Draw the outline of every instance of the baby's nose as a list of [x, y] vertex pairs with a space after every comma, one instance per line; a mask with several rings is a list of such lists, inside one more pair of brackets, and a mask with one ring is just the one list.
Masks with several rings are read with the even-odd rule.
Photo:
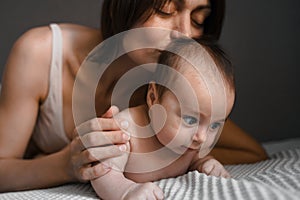
[[195, 141], [200, 144], [204, 143], [206, 141], [207, 135], [206, 130], [203, 128], [198, 128], [198, 129], [197, 131], [193, 137], [193, 141]]

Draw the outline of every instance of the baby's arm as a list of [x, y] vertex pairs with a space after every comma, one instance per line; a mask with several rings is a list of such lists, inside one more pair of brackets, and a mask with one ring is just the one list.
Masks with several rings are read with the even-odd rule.
[[225, 178], [230, 178], [230, 174], [229, 173], [224, 167], [221, 163], [211, 156], [207, 156], [203, 158], [199, 158], [197, 153], [194, 159], [190, 166], [190, 171], [196, 170], [202, 173], [204, 173], [208, 175], [224, 177]]
[[[128, 200], [133, 199], [163, 199], [163, 193], [160, 188], [153, 183], [152, 182], [140, 184], [136, 183], [126, 178], [123, 173], [126, 164], [128, 159], [128, 153], [126, 153], [121, 156], [106, 160], [103, 162], [111, 167], [113, 169], [103, 176], [91, 181], [91, 183], [98, 196], [102, 199], [107, 200], [105, 199], [114, 200], [120, 200], [124, 199]], [[128, 150], [130, 145], [127, 145]]]

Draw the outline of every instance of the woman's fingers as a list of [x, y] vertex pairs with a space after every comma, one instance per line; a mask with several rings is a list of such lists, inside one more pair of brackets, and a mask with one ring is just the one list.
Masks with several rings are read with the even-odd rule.
[[71, 143], [70, 146], [72, 154], [74, 154], [74, 155], [79, 153], [80, 152], [85, 149], [85, 147], [82, 142], [82, 141], [79, 136], [78, 136], [74, 138]]
[[88, 133], [80, 137], [82, 142], [83, 143], [85, 148], [90, 148], [94, 147], [110, 145], [115, 144], [120, 144], [128, 142], [128, 141], [130, 138], [127, 134], [121, 131], [107, 131], [105, 132], [94, 132]]
[[[128, 142], [130, 138], [130, 136], [121, 131], [109, 131], [107, 132], [92, 132], [85, 135], [81, 137], [78, 137], [74, 138], [71, 144], [71, 151], [75, 153], [78, 152], [78, 153], [86, 149], [92, 148], [95, 147], [104, 148], [105, 146], [109, 146], [115, 144], [124, 144]], [[101, 154], [101, 149], [100, 152]]]
[[121, 145], [113, 145], [101, 147], [91, 148], [87, 149], [83, 151], [78, 155], [77, 160], [78, 165], [84, 165], [99, 161], [118, 156], [122, 155], [126, 150], [127, 148], [125, 144]]
[[112, 118], [113, 116], [114, 115], [118, 113], [119, 111], [118, 107], [114, 106], [112, 106], [106, 111], [107, 112], [103, 114], [102, 117], [105, 118]]
[[[79, 180], [91, 180], [101, 176], [108, 172], [110, 169], [103, 164], [102, 163], [94, 165], [105, 159], [111, 158], [122, 155], [126, 150], [127, 146], [126, 145], [130, 138], [124, 131], [126, 131], [129, 125], [128, 121], [119, 119], [118, 122], [112, 117], [119, 112], [118, 107], [113, 106], [100, 118], [95, 118], [83, 123], [76, 127], [73, 134], [73, 139], [70, 145], [70, 159], [69, 163], [72, 170], [73, 177], [75, 177]], [[118, 124], [121, 126], [122, 130], [119, 128]]]
[[79, 179], [84, 182], [92, 180], [102, 176], [109, 172], [112, 169], [109, 167], [102, 163], [98, 163], [98, 164], [91, 166], [93, 165], [88, 165], [81, 168], [80, 167], [79, 174]]
[[129, 125], [128, 121], [124, 120], [117, 122], [112, 118], [94, 118], [77, 126], [74, 132], [74, 136], [78, 136], [76, 135], [82, 136], [86, 134], [87, 133], [101, 131], [113, 131], [120, 130], [120, 128], [127, 130], [127, 129]]
[[[104, 163], [101, 163], [101, 160], [105, 160], [106, 159], [115, 157], [120, 155], [126, 151], [126, 144], [121, 144], [123, 145], [114, 145], [106, 146], [91, 148], [85, 150], [71, 155], [70, 159], [71, 167], [72, 170], [74, 175], [71, 176], [77, 177], [76, 179], [81, 181], [85, 181], [94, 179], [104, 175], [105, 174], [110, 170], [110, 167], [105, 165]], [[94, 163], [99, 163], [95, 165]]]
[[119, 126], [118, 125], [114, 119], [110, 118], [95, 118], [81, 124], [78, 126], [77, 126], [75, 130], [77, 134], [75, 135], [79, 135], [82, 136], [87, 133], [91, 132], [108, 130], [112, 131], [113, 130], [120, 130]]

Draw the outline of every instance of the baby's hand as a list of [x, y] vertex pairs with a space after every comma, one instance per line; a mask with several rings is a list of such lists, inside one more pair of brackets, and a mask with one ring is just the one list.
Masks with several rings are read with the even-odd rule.
[[226, 178], [230, 178], [230, 174], [229, 173], [220, 162], [215, 159], [211, 156], [206, 156], [208, 157], [203, 158], [203, 163], [202, 161], [199, 167], [198, 166], [198, 171], [204, 173], [208, 175], [217, 176]]
[[148, 182], [149, 183], [138, 184], [134, 184], [130, 187], [128, 192], [124, 195], [122, 199], [127, 200], [145, 200], [143, 199], [152, 200], [160, 200], [164, 198], [164, 195], [161, 189], [156, 185], [154, 183]]

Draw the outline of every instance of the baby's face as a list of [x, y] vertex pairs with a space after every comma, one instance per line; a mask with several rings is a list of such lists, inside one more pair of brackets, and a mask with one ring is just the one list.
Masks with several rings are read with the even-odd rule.
[[[226, 118], [232, 109], [235, 97], [233, 90], [232, 91], [226, 83], [225, 86], [225, 94], [224, 91], [224, 87], [220, 87], [220, 93], [223, 89], [224, 96], [219, 97], [218, 99], [216, 95], [212, 100], [211, 92], [194, 70], [186, 70], [183, 75], [187, 79], [191, 86], [191, 90], [184, 88], [183, 89], [181, 84], [176, 85], [176, 95], [169, 90], [166, 90], [160, 99], [159, 103], [165, 109], [166, 117], [164, 125], [157, 133], [157, 137], [160, 142], [178, 154], [182, 154], [187, 151], [198, 151], [202, 148], [210, 148], [202, 151], [208, 152], [213, 146], [221, 131]], [[155, 127], [155, 120], [152, 120], [151, 125]], [[190, 91], [194, 91], [193, 95]], [[194, 98], [196, 101], [191, 100]]]

